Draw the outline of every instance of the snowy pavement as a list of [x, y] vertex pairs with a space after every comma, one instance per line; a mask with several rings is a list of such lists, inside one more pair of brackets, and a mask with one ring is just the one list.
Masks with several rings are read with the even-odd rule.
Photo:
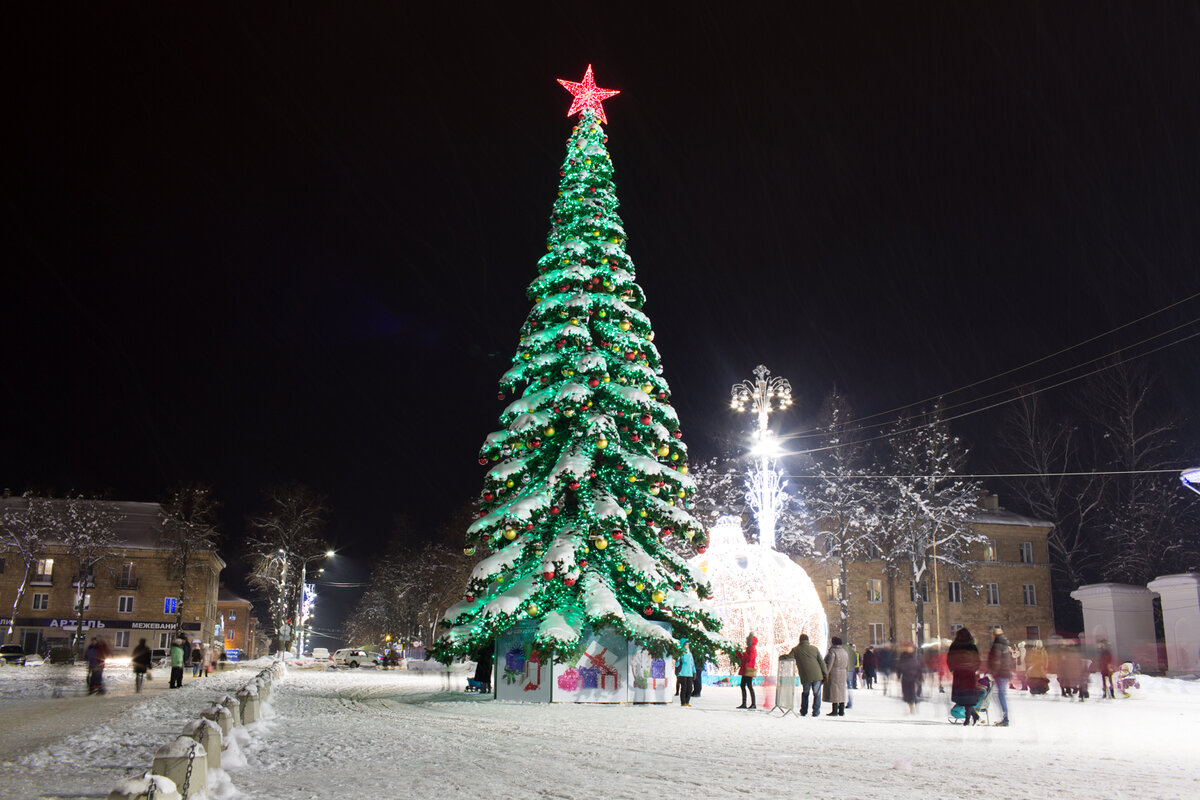
[[[275, 687], [265, 718], [241, 743], [244, 766], [236, 759], [213, 792], [215, 798], [390, 798], [400, 796], [495, 798], [675, 798], [807, 795], [844, 798], [955, 798], [972, 794], [1008, 798], [1200, 798], [1200, 777], [1195, 756], [1200, 738], [1200, 683], [1142, 677], [1142, 689], [1132, 699], [1075, 701], [1013, 693], [1011, 728], [950, 726], [946, 695], [936, 695], [911, 717], [898, 699], [859, 689], [845, 718], [806, 718], [737, 710], [737, 689], [708, 687], [691, 707], [508, 704], [458, 691], [465, 677], [407, 671], [292, 669]], [[182, 690], [146, 693], [109, 719], [81, 716], [80, 729], [49, 745], [39, 741], [0, 766], [0, 798], [104, 797], [120, 778], [146, 770], [157, 747], [167, 742], [215, 696], [244, 684], [257, 671], [245, 669], [187, 682]], [[0, 670], [0, 731], [15, 720], [57, 703], [94, 713], [95, 704], [123, 702], [120, 680], [109, 697], [38, 697], [33, 671]]]

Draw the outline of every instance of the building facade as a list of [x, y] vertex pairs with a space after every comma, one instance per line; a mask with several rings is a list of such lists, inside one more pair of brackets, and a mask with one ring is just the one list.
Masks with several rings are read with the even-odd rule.
[[[937, 578], [928, 570], [920, 587], [902, 576], [890, 588], [882, 560], [852, 561], [848, 566], [849, 639], [860, 651], [869, 645], [917, 640], [914, 592], [921, 591], [924, 602], [925, 642], [953, 638], [959, 628], [967, 627], [979, 643], [991, 642], [991, 630], [1001, 626], [1010, 642], [1047, 639], [1054, 631], [1048, 539], [1053, 523], [1026, 517], [1002, 509], [995, 494], [986, 497], [972, 525], [987, 541], [971, 550], [972, 574], [963, 576], [939, 566]], [[797, 558], [813, 581], [822, 600], [832, 635], [840, 632], [839, 592], [840, 569], [836, 560]], [[889, 597], [895, 595], [895, 627], [889, 623]]]
[[239, 596], [223, 586], [219, 590], [217, 603], [218, 613], [218, 639], [231, 659], [247, 660], [259, 657], [259, 648], [257, 622], [251, 601]]
[[[212, 550], [193, 554], [187, 572], [184, 595], [181, 605], [179, 575], [171, 567], [172, 549], [162, 541], [164, 514], [160, 503], [111, 502], [121, 517], [117, 525], [118, 545], [91, 571], [83, 598], [85, 631], [106, 641], [114, 657], [127, 656], [143, 637], [150, 648], [166, 648], [177, 625], [177, 616], [182, 610], [182, 629], [189, 639], [209, 647], [221, 645], [217, 638], [219, 577], [226, 563]], [[51, 544], [44, 549], [14, 615], [13, 607], [24, 573], [24, 563], [8, 551], [0, 575], [0, 634], [13, 625], [13, 642], [22, 645], [26, 652], [45, 652], [50, 646], [69, 645], [78, 625], [78, 565], [61, 545]], [[0, 502], [8, 506], [24, 504], [24, 498], [6, 498]]]

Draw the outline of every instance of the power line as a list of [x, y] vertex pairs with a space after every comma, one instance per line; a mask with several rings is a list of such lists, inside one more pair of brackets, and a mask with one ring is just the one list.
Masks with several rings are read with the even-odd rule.
[[[1171, 469], [1092, 471], [1036, 473], [949, 474], [895, 475], [873, 474], [857, 474], [837, 476], [837, 479], [922, 479], [926, 478], [937, 479], [955, 478], [974, 479], [1001, 478], [1073, 477], [1119, 475], [1178, 474], [1187, 468]], [[790, 474], [783, 476], [791, 479], [806, 480], [827, 479], [831, 476], [816, 474]]]

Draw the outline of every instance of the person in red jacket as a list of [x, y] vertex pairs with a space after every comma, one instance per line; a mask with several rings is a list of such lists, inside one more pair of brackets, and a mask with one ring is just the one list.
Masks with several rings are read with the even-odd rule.
[[[756, 700], [753, 685], [753, 679], [757, 674], [756, 666], [757, 658], [757, 638], [751, 632], [747, 637], [747, 647], [739, 653], [739, 657], [741, 682], [742, 704], [737, 708], [744, 709], [756, 709]], [[746, 705], [746, 694], [749, 688], [750, 706]]]
[[1096, 667], [1102, 678], [1102, 698], [1110, 698], [1115, 699], [1115, 692], [1113, 678], [1113, 674], [1115, 670], [1115, 660], [1111, 649], [1106, 640], [1100, 640], [1098, 647], [1098, 654]]

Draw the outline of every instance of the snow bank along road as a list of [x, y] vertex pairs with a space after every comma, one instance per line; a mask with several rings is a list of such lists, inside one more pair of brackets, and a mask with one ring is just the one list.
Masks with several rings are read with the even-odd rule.
[[[494, 798], [667, 798], [787, 796], [956, 798], [977, 793], [1004, 798], [1200, 798], [1200, 774], [1195, 756], [1200, 735], [1200, 684], [1144, 677], [1141, 691], [1131, 699], [1072, 702], [1056, 697], [1011, 696], [1012, 728], [950, 726], [944, 694], [922, 705], [914, 717], [898, 699], [859, 689], [845, 718], [798, 718], [735, 710], [737, 690], [708, 687], [692, 707], [532, 705], [502, 703], [457, 691], [466, 679], [456, 674], [451, 690], [439, 674], [398, 671], [291, 670], [272, 692], [273, 716], [244, 751], [247, 767], [230, 771], [230, 783], [217, 788], [219, 797], [322, 799], [338, 794], [370, 799], [402, 796]], [[251, 673], [244, 672], [188, 681], [182, 690], [157, 693], [115, 715], [0, 765], [0, 798], [103, 797], [119, 778], [147, 769], [155, 748], [175, 735], [215, 694], [232, 688]], [[10, 670], [0, 674], [0, 732], [15, 707], [28, 714], [29, 704], [4, 689]], [[42, 703], [105, 703], [108, 698], [46, 698]]]

